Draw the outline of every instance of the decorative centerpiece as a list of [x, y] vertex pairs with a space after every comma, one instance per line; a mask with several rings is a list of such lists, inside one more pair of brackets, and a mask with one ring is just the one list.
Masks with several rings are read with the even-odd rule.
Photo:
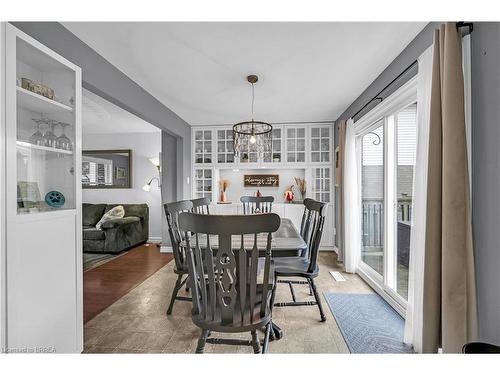
[[54, 90], [51, 88], [47, 86], [42, 84], [23, 77], [22, 79], [21, 77], [21, 87], [36, 94], [43, 96], [51, 100], [54, 100]]
[[306, 188], [307, 190], [306, 181], [304, 178], [297, 177], [293, 178], [295, 179], [297, 189], [299, 192], [301, 196], [301, 199], [304, 200], [306, 196]]
[[291, 203], [292, 202], [294, 198], [294, 194], [292, 190], [293, 186], [291, 186], [284, 192], [284, 196], [285, 200], [287, 203]]
[[227, 201], [226, 192], [227, 189], [230, 185], [230, 181], [226, 179], [222, 179], [219, 181], [220, 197], [219, 201], [220, 203], [224, 203]]

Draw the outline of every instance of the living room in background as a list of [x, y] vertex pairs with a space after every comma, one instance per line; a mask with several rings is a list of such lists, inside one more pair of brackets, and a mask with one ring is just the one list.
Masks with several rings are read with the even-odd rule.
[[[159, 187], [153, 183], [149, 191], [143, 190], [143, 186], [153, 177], [158, 176], [158, 168], [149, 160], [161, 154], [161, 131], [152, 125], [84, 88], [83, 93], [83, 111], [82, 142], [84, 150], [92, 150], [92, 155], [84, 152], [83, 158], [90, 162], [97, 158], [100, 162], [95, 165], [102, 164], [101, 171], [105, 172], [105, 162], [113, 162], [108, 174], [109, 184], [106, 184], [104, 173], [101, 178], [106, 186], [87, 186], [83, 191], [83, 202], [91, 204], [124, 205], [147, 205], [149, 213], [149, 227], [145, 231], [150, 234], [146, 240], [160, 243], [162, 234], [161, 222], [162, 218], [161, 201], [161, 193]], [[125, 183], [121, 186], [116, 184], [110, 188], [111, 181], [116, 181], [116, 177], [128, 177], [130, 184]], [[115, 155], [122, 157], [124, 165], [114, 162]], [[108, 154], [108, 150], [114, 150], [112, 154]], [[135, 215], [131, 216], [140, 217], [144, 215]], [[126, 178], [118, 181], [126, 181]]]

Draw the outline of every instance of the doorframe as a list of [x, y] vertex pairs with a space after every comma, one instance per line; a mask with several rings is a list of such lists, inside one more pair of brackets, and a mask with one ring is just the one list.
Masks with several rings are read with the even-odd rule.
[[[394, 170], [389, 171], [388, 160], [388, 154], [395, 155], [396, 149], [389, 150], [388, 136], [394, 138], [396, 134], [396, 121], [393, 115], [417, 100], [417, 75], [407, 82], [360, 119], [354, 123], [356, 138], [358, 161], [358, 193], [360, 210], [362, 206], [361, 185], [361, 160], [360, 156], [362, 136], [380, 126], [376, 126], [382, 119], [384, 134], [383, 138], [384, 182], [384, 233], [383, 248], [384, 256], [383, 269], [384, 277], [378, 274], [362, 261], [359, 253], [356, 273], [366, 282], [404, 318], [406, 311], [407, 301], [387, 286], [388, 271], [394, 271], [394, 266], [388, 263], [394, 261], [394, 253], [392, 257], [387, 256], [388, 245], [392, 242], [394, 252], [397, 245], [397, 234], [390, 220], [394, 221], [394, 214], [388, 215], [389, 212], [394, 213], [394, 203], [387, 198], [393, 197], [397, 177]], [[359, 215], [360, 228], [362, 228], [362, 215]], [[387, 187], [391, 185], [392, 193]], [[392, 126], [391, 133], [387, 130]], [[397, 165], [392, 162], [394, 169]], [[391, 143], [396, 147], [396, 142]], [[358, 249], [361, 253], [361, 245]]]

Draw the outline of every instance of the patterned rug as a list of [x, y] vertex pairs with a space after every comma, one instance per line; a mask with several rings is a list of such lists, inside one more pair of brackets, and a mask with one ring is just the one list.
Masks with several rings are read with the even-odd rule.
[[386, 302], [378, 295], [374, 293], [370, 294], [325, 293], [325, 297], [351, 353], [414, 353], [411, 347], [403, 343], [404, 331], [404, 319]]
[[127, 251], [117, 254], [95, 253], [83, 253], [83, 270], [84, 272], [106, 263], [111, 260], [127, 253]]

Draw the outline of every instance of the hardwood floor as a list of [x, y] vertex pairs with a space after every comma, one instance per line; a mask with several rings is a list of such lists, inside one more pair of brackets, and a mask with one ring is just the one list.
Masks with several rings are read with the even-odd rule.
[[132, 249], [126, 254], [90, 270], [85, 272], [83, 276], [84, 306], [84, 322], [87, 322], [125, 295], [135, 287], [155, 273], [173, 259], [173, 254], [161, 253], [158, 245], [154, 244], [144, 244]]

